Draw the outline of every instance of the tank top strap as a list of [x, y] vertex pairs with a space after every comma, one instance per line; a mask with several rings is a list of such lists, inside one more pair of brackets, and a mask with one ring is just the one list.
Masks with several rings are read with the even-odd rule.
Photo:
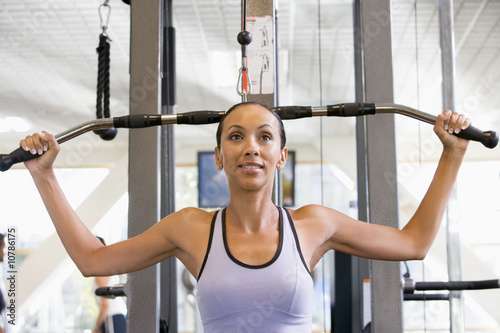
[[309, 274], [312, 278], [312, 274], [309, 269], [308, 265], [307, 265], [302, 253], [298, 236], [292, 219], [289, 212], [286, 208], [282, 207], [279, 208], [282, 210], [284, 228], [286, 228], [285, 234], [290, 234], [290, 232], [293, 236], [293, 240], [294, 240], [297, 251], [297, 252], [304, 267]]
[[221, 224], [222, 209], [217, 211], [214, 215], [212, 219], [209, 237], [209, 240], [205, 256], [202, 265], [198, 274], [197, 280], [199, 281], [200, 278], [202, 274], [208, 258], [212, 244], [214, 235], [214, 231], [216, 226], [216, 221], [219, 221], [218, 225], [220, 226]]

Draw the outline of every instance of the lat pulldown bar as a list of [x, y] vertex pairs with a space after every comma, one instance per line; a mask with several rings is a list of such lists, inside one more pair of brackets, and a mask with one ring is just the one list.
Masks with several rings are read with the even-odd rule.
[[[219, 122], [225, 113], [224, 111], [194, 111], [170, 115], [134, 115], [92, 120], [56, 135], [57, 142], [62, 143], [89, 131], [93, 131], [108, 128], [141, 128], [171, 124], [186, 124], [195, 125], [215, 123]], [[405, 115], [430, 124], [435, 124], [436, 117], [418, 110], [403, 105], [393, 104], [351, 103], [340, 104], [316, 107], [306, 106], [288, 106], [271, 108], [284, 120], [318, 116], [331, 116], [342, 117], [361, 116], [382, 113], [395, 113]], [[497, 133], [493, 131], [484, 132], [470, 125], [466, 130], [461, 131], [457, 136], [474, 141], [478, 141], [488, 148], [494, 148], [498, 143], [499, 138]], [[38, 156], [19, 148], [8, 154], [0, 154], [0, 171], [6, 171], [14, 164], [36, 158]]]

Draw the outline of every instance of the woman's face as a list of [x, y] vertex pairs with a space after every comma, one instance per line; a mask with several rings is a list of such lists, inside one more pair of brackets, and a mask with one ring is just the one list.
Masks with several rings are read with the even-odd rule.
[[239, 106], [225, 117], [221, 135], [221, 143], [220, 148], [216, 148], [216, 163], [219, 169], [224, 168], [231, 188], [233, 186], [248, 190], [257, 190], [263, 186], [272, 186], [276, 168], [280, 169], [284, 166], [287, 156], [287, 148], [281, 149], [280, 126], [278, 121], [274, 115], [263, 106], [250, 104]]

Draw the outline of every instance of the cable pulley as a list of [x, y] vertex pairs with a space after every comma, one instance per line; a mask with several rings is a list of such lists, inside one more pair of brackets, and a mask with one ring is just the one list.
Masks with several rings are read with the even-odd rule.
[[[192, 112], [164, 115], [153, 114], [155, 115], [140, 114], [93, 120], [87, 122], [56, 135], [57, 142], [62, 143], [89, 131], [114, 128], [141, 128], [171, 124], [180, 124], [197, 125], [219, 123], [226, 111], [193, 111]], [[318, 116], [343, 117], [361, 116], [388, 113], [395, 113], [407, 116], [427, 123], [434, 124], [437, 117], [403, 105], [393, 104], [358, 103], [343, 103], [340, 104], [316, 107], [308, 106], [287, 106], [272, 108], [283, 120]], [[483, 131], [470, 125], [468, 128], [455, 135], [469, 140], [481, 142], [486, 148], [493, 148], [497, 146], [499, 138], [497, 133], [493, 131]], [[6, 171], [14, 164], [36, 158], [38, 156], [19, 148], [8, 154], [0, 154], [0, 171]]]

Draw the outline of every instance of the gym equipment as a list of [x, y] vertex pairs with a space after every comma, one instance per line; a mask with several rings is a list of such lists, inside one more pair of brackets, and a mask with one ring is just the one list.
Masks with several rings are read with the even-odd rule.
[[[118, 285], [103, 287], [99, 287], [95, 289], [95, 295], [101, 297], [107, 298], [110, 299], [114, 299], [117, 297], [126, 297], [125, 291], [125, 285], [123, 284], [118, 284]], [[166, 321], [164, 318], [160, 318], [159, 321], [159, 332], [162, 333], [167, 333], [168, 331], [168, 326]]]
[[[57, 143], [62, 143], [89, 131], [110, 128], [141, 128], [171, 124], [187, 124], [194, 125], [218, 123], [225, 113], [224, 111], [191, 111], [191, 112], [168, 115], [156, 115], [140, 114], [100, 119], [89, 121], [56, 135]], [[317, 116], [328, 116], [345, 117], [360, 116], [383, 113], [398, 113], [431, 124], [435, 123], [436, 117], [418, 110], [402, 105], [385, 103], [381, 104], [369, 103], [344, 103], [319, 107], [303, 106], [287, 106], [272, 108], [283, 120]], [[498, 143], [499, 138], [497, 133], [493, 131], [483, 131], [470, 125], [466, 130], [461, 131], [457, 136], [474, 141], [478, 141], [488, 148], [494, 148]], [[0, 171], [6, 171], [14, 164], [36, 158], [38, 156], [19, 148], [8, 154], [0, 154]]]
[[101, 297], [112, 299], [116, 298], [117, 297], [126, 297], [126, 295], [124, 289], [125, 285], [123, 284], [118, 284], [118, 285], [102, 287], [99, 287], [95, 289], [95, 295]]
[[252, 93], [252, 85], [250, 76], [248, 68], [247, 47], [252, 41], [252, 36], [250, 32], [246, 30], [247, 22], [247, 1], [243, 0], [241, 6], [242, 30], [237, 36], [237, 40], [241, 47], [241, 68], [240, 66], [236, 89], [237, 93], [242, 97], [242, 102], [247, 102], [247, 95]]
[[[111, 8], [109, 5], [109, 0], [106, 0], [99, 8], [100, 26], [102, 30], [101, 34], [99, 36], [99, 44], [96, 50], [98, 57], [98, 69], [96, 99], [96, 118], [98, 119], [110, 117], [109, 99], [110, 99], [110, 46], [111, 39], [108, 37], [107, 32], [108, 25], [111, 12]], [[95, 130], [93, 131], [104, 140], [113, 140], [117, 133], [116, 128], [107, 128]]]
[[450, 291], [457, 290], [470, 290], [493, 289], [500, 288], [500, 279], [471, 281], [460, 281], [438, 282], [414, 282], [413, 279], [405, 278], [403, 281], [404, 300], [412, 301], [417, 300], [422, 300], [426, 301], [433, 300], [449, 300], [449, 294], [424, 294], [414, 293], [415, 291], [440, 290], [446, 290]]
[[[339, 116], [343, 117], [368, 115], [373, 114], [392, 113], [401, 114], [430, 124], [434, 124], [436, 120], [436, 116], [431, 115], [404, 105], [385, 103], [345, 103], [343, 104], [330, 105], [326, 107], [302, 107], [298, 106], [282, 107], [275, 108], [275, 111], [279, 114], [282, 119], [295, 119], [314, 116]], [[488, 131], [484, 132], [470, 125], [466, 130], [461, 131], [457, 136], [474, 141], [478, 141], [488, 148], [494, 148], [498, 143], [499, 138], [497, 133], [493, 131]]]
[[[62, 143], [90, 131], [111, 128], [143, 128], [171, 124], [206, 124], [219, 122], [221, 117], [224, 115], [225, 111], [195, 111], [185, 113], [170, 115], [156, 115], [139, 114], [109, 118], [98, 119], [86, 122], [56, 135], [57, 142]], [[0, 154], [0, 171], [6, 171], [14, 164], [36, 158], [37, 156], [25, 151], [21, 148], [19, 148], [9, 154]]]

